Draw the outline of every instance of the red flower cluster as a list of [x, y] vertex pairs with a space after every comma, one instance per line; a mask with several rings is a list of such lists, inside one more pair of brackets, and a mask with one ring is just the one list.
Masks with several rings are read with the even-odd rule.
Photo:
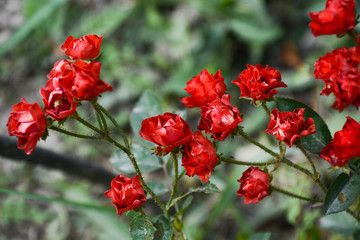
[[350, 117], [347, 117], [347, 120], [344, 125], [343, 129], [335, 133], [333, 139], [320, 153], [320, 157], [328, 161], [331, 165], [341, 167], [345, 165], [348, 161], [350, 159], [354, 157], [360, 156], [360, 142], [358, 142], [360, 135], [360, 124]]
[[353, 29], [356, 23], [355, 16], [356, 6], [356, 2], [353, 0], [327, 0], [325, 10], [321, 11], [318, 13], [308, 13], [313, 21], [308, 25], [311, 29], [314, 36], [316, 37], [320, 35], [341, 34], [346, 32], [351, 29]]
[[112, 180], [111, 185], [111, 189], [104, 193], [105, 196], [113, 200], [112, 204], [116, 207], [118, 215], [122, 215], [126, 211], [135, 209], [141, 206], [146, 200], [146, 195], [144, 191], [143, 187], [140, 181], [139, 175], [137, 175], [133, 178], [129, 178], [121, 174]]
[[244, 202], [246, 204], [250, 204], [257, 203], [264, 198], [269, 194], [270, 177], [269, 174], [262, 171], [257, 167], [250, 167], [244, 172], [242, 176], [238, 181], [239, 183], [240, 181], [240, 186], [236, 194], [240, 197], [245, 197]]
[[302, 137], [307, 136], [316, 132], [313, 118], [306, 118], [304, 123], [304, 114], [305, 108], [300, 109], [296, 109], [292, 112], [281, 112], [280, 113], [278, 109], [274, 109], [271, 113], [271, 120], [266, 131], [265, 132], [270, 134], [274, 136], [279, 140], [283, 142], [289, 146], [291, 146], [298, 140]]
[[201, 132], [197, 131], [194, 135], [193, 139], [185, 144], [182, 148], [182, 165], [186, 170], [186, 175], [193, 177], [196, 173], [202, 181], [206, 182], [208, 181], [213, 170], [216, 167], [218, 160], [215, 149], [213, 147], [211, 141], [205, 138]]
[[340, 111], [341, 111], [351, 103], [355, 106], [360, 106], [360, 74], [358, 69], [359, 63], [359, 47], [348, 49], [345, 46], [341, 49], [336, 49], [330, 53], [327, 53], [324, 57], [320, 57], [318, 61], [315, 64], [314, 76], [318, 79], [322, 79], [324, 81], [325, 85], [320, 95], [328, 95], [332, 93], [335, 95], [335, 101], [332, 107]]
[[258, 64], [255, 66], [248, 64], [246, 69], [240, 73], [238, 78], [232, 81], [232, 83], [240, 87], [241, 91], [240, 97], [250, 98], [254, 101], [262, 100], [267, 99], [275, 95], [279, 91], [273, 88], [286, 87], [288, 86], [285, 83], [281, 81], [281, 75], [279, 71], [275, 69], [268, 66], [264, 67], [262, 65]]
[[202, 116], [198, 128], [200, 130], [205, 130], [205, 134], [212, 134], [212, 137], [218, 140], [223, 141], [228, 135], [232, 133], [239, 123], [243, 121], [241, 118], [238, 108], [231, 106], [230, 97], [227, 93], [220, 98], [216, 99], [210, 103], [201, 107], [201, 112], [200, 112]]
[[7, 124], [9, 135], [18, 137], [18, 149], [24, 149], [26, 154], [30, 155], [33, 151], [36, 145], [38, 140], [42, 137], [46, 129], [46, 117], [37, 103], [29, 104], [25, 99], [21, 99], [21, 102], [13, 106], [12, 109], [13, 111], [10, 116]]

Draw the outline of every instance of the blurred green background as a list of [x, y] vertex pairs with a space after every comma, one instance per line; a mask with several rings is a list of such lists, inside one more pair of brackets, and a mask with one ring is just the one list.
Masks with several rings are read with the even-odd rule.
[[[273, 140], [262, 131], [266, 129], [268, 120], [262, 110], [249, 105], [248, 101], [238, 99], [240, 89], [230, 83], [249, 64], [266, 64], [279, 70], [288, 88], [280, 90], [280, 95], [293, 98], [312, 106], [327, 122], [332, 133], [341, 129], [345, 121], [345, 116], [354, 115], [355, 108], [349, 107], [341, 113], [330, 109], [334, 97], [319, 96], [323, 83], [312, 76], [314, 62], [329, 51], [344, 46], [353, 46], [348, 37], [322, 36], [314, 39], [308, 26], [309, 21], [308, 12], [316, 12], [324, 8], [325, 0], [182, 0], [1, 0], [0, 5], [0, 103], [1, 117], [0, 135], [7, 135], [6, 123], [12, 107], [24, 96], [29, 102], [42, 102], [39, 91], [47, 81], [46, 77], [55, 61], [66, 58], [60, 47], [69, 34], [76, 38], [90, 34], [103, 34], [101, 79], [112, 85], [115, 90], [103, 94], [99, 102], [112, 112], [121, 126], [131, 135], [129, 115], [143, 92], [147, 90], [160, 100], [164, 111], [186, 110], [179, 100], [187, 95], [184, 89], [186, 82], [205, 68], [214, 73], [220, 68], [234, 105], [245, 115], [243, 125], [246, 131], [267, 144], [274, 144]], [[129, 239], [128, 222], [130, 218], [117, 216], [109, 201], [102, 194], [110, 187], [73, 178], [57, 171], [0, 158], [0, 187], [47, 196], [106, 206], [100, 209], [84, 208], [68, 203], [49, 202], [26, 198], [13, 194], [0, 193], [0, 239]], [[336, 214], [322, 219], [323, 209], [277, 194], [267, 198], [257, 205], [245, 206], [242, 199], [236, 198], [237, 182], [245, 168], [222, 165], [216, 168], [210, 180], [219, 186], [221, 193], [210, 195], [197, 194], [184, 219], [185, 229], [190, 239], [247, 239], [257, 233], [267, 233], [260, 239], [352, 239], [353, 233], [359, 229], [346, 214]], [[66, 152], [97, 163], [115, 171], [108, 160], [114, 150], [111, 146], [63, 137], [51, 132], [46, 142], [38, 145], [61, 153]], [[230, 140], [220, 145], [220, 151], [242, 160], [261, 161], [269, 157], [243, 140]], [[309, 181], [293, 171], [283, 168], [278, 168], [274, 182], [293, 191], [318, 194]], [[194, 131], [200, 118], [197, 109], [187, 109], [185, 114], [190, 125]], [[325, 172], [329, 166], [325, 161], [317, 159], [316, 164], [321, 165], [328, 184], [336, 175]], [[180, 186], [185, 189], [199, 182], [196, 177], [192, 179], [185, 177]], [[302, 162], [296, 149], [292, 149], [287, 153]], [[150, 204], [147, 211], [156, 212]]]

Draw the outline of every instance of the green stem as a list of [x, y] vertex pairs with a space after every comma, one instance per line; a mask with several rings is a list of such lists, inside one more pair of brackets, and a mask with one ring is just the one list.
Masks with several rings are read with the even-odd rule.
[[301, 144], [302, 143], [299, 143], [295, 145], [300, 149], [300, 150], [309, 162], [312, 168], [313, 172], [315, 178], [319, 178], [319, 173], [317, 171], [313, 161], [309, 155], [306, 151]]
[[354, 29], [351, 29], [350, 31], [349, 29], [347, 33], [355, 43], [357, 45], [358, 44], [358, 40], [357, 35]]
[[168, 201], [167, 205], [167, 209], [169, 209], [169, 207], [176, 193], [176, 190], [179, 177], [178, 170], [178, 164], [177, 155], [175, 153], [171, 153], [172, 159], [173, 159], [174, 175], [174, 179], [172, 185], [173, 188], [172, 189], [171, 195]]
[[67, 135], [79, 138], [85, 139], [89, 139], [100, 140], [104, 138], [102, 137], [97, 137], [93, 136], [85, 135], [80, 134], [71, 132], [61, 128], [55, 126], [51, 126], [50, 129]]
[[270, 118], [270, 112], [267, 106], [265, 101], [262, 101], [261, 105], [262, 107], [265, 111], [269, 118]]
[[315, 199], [307, 197], [302, 196], [294, 193], [292, 193], [286, 190], [281, 189], [272, 185], [271, 184], [270, 189], [271, 189], [278, 192], [289, 196], [292, 197], [307, 201], [314, 202], [323, 202], [323, 200]]
[[265, 162], [248, 162], [236, 160], [233, 159], [220, 156], [219, 157], [221, 161], [233, 164], [241, 165], [254, 166], [263, 166], [275, 164], [278, 162], [274, 160], [272, 160]]
[[94, 126], [90, 123], [76, 114], [76, 116], [74, 113], [74, 119], [78, 121], [85, 126], [102, 135], [102, 136], [105, 135], [104, 131]]
[[102, 126], [103, 126], [105, 131], [108, 132], [108, 128], [107, 123], [100, 108], [99, 109], [99, 105], [95, 102], [97, 101], [95, 100], [96, 101], [92, 100], [90, 101], [89, 101], [92, 105], [94, 109], [99, 116], [101, 120]]

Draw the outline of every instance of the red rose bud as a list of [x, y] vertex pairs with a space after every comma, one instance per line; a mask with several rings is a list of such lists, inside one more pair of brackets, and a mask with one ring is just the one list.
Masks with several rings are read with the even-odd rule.
[[335, 166], [342, 167], [348, 162], [348, 160], [354, 157], [360, 156], [360, 142], [358, 142], [360, 138], [360, 124], [350, 117], [347, 117], [347, 120], [344, 125], [342, 130], [336, 132], [333, 139], [320, 153], [320, 157], [328, 161], [331, 165]]
[[194, 107], [200, 107], [212, 101], [217, 98], [220, 98], [224, 94], [226, 90], [226, 86], [220, 70], [217, 71], [215, 75], [209, 73], [207, 69], [205, 69], [198, 75], [193, 78], [187, 82], [187, 86], [183, 89], [193, 96], [184, 97], [181, 102], [185, 104], [185, 107], [193, 108]]
[[273, 88], [286, 87], [288, 86], [285, 83], [281, 81], [281, 75], [279, 71], [275, 69], [268, 66], [264, 67], [258, 63], [255, 67], [249, 64], [248, 64], [246, 69], [240, 73], [238, 78], [232, 81], [232, 83], [240, 87], [241, 91], [240, 97], [250, 98], [254, 101], [262, 100], [267, 99], [275, 95], [278, 91]]
[[349, 50], [345, 46], [341, 49], [336, 49], [322, 57], [315, 63], [315, 67], [314, 74], [315, 78], [324, 80], [325, 85], [320, 95], [330, 95], [332, 92], [335, 96], [335, 101], [332, 107], [340, 111], [341, 111], [350, 104], [356, 106], [360, 106], [360, 74], [358, 68], [359, 62], [355, 60], [359, 58], [357, 47], [354, 47]]
[[205, 134], [212, 134], [212, 137], [218, 140], [223, 141], [228, 135], [232, 133], [239, 123], [243, 121], [241, 118], [238, 108], [231, 106], [230, 97], [227, 93], [220, 98], [216, 99], [207, 105], [201, 107], [201, 111], [200, 112], [202, 116], [198, 128], [200, 130], [205, 130]]
[[257, 203], [264, 198], [269, 194], [269, 174], [265, 173], [262, 171], [257, 167], [251, 167], [245, 171], [242, 176], [238, 181], [239, 183], [240, 181], [240, 186], [236, 194], [240, 197], [245, 197], [244, 202], [246, 204], [250, 204]]
[[71, 116], [75, 111], [78, 104], [74, 102], [72, 97], [68, 96], [65, 91], [61, 88], [55, 88], [53, 85], [53, 81], [49, 80], [46, 85], [45, 88], [40, 89], [40, 92], [43, 98], [44, 105], [45, 105], [44, 109], [45, 113], [53, 118], [58, 121], [60, 121], [68, 116]]
[[314, 36], [316, 37], [320, 35], [342, 34], [346, 32], [351, 29], [353, 29], [356, 23], [355, 19], [356, 3], [354, 0], [327, 0], [325, 10], [321, 11], [318, 13], [309, 13], [310, 18], [311, 16], [312, 22], [308, 25], [311, 29]]
[[11, 136], [18, 136], [18, 149], [24, 149], [26, 154], [30, 155], [34, 150], [38, 140], [42, 137], [46, 129], [46, 117], [37, 103], [29, 104], [26, 100], [22, 98], [20, 103], [17, 104], [12, 107], [13, 111], [10, 115], [7, 125], [9, 134]]
[[69, 35], [65, 42], [61, 47], [61, 49], [65, 51], [65, 54], [69, 56], [72, 59], [79, 59], [86, 60], [94, 58], [99, 54], [100, 47], [102, 42], [103, 36], [99, 37], [96, 35], [88, 35], [84, 36], [79, 39], [77, 39]]
[[48, 75], [48, 78], [53, 81], [54, 88], [60, 87], [65, 90], [67, 94], [77, 100], [87, 100], [95, 98], [99, 96], [103, 92], [112, 90], [111, 86], [100, 79], [100, 73], [101, 63], [94, 61], [90, 63], [80, 60], [75, 61], [74, 63], [70, 63], [64, 60], [62, 60], [55, 63], [54, 67]]
[[105, 196], [113, 200], [112, 204], [116, 207], [118, 215], [122, 215], [126, 211], [135, 209], [141, 206], [146, 200], [146, 195], [143, 188], [138, 175], [133, 178], [129, 178], [121, 174], [112, 180], [111, 185], [111, 189], [104, 193]]
[[205, 138], [199, 130], [194, 135], [193, 139], [185, 144], [182, 148], [182, 166], [186, 169], [186, 173], [189, 177], [193, 177], [196, 173], [202, 181], [206, 182], [208, 181], [213, 170], [216, 167], [218, 160], [215, 149], [213, 147], [211, 141]]
[[191, 140], [193, 136], [193, 133], [190, 128], [188, 124], [178, 115], [166, 112], [167, 113], [142, 120], [141, 129], [139, 133], [141, 137], [163, 147], [159, 148], [157, 154], [163, 152], [166, 154], [172, 151], [176, 147], [180, 146]]
[[316, 132], [313, 118], [307, 118], [304, 122], [304, 114], [305, 108], [300, 109], [296, 109], [292, 112], [281, 112], [280, 113], [278, 109], [274, 109], [271, 113], [271, 120], [266, 131], [265, 132], [270, 134], [274, 136], [279, 140], [283, 142], [289, 146], [291, 146], [298, 140], [302, 137], [307, 136]]

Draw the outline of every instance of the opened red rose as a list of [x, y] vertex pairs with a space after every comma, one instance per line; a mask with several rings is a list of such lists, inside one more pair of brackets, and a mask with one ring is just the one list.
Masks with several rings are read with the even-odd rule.
[[69, 63], [68, 61], [63, 60], [56, 62], [54, 67], [48, 75], [48, 78], [53, 81], [54, 88], [60, 87], [65, 90], [67, 94], [77, 100], [87, 100], [95, 98], [99, 96], [103, 92], [112, 90], [112, 86], [101, 80], [100, 79], [100, 75], [101, 63], [94, 61], [88, 63], [82, 60], [78, 60], [73, 63]]
[[274, 109], [271, 113], [271, 120], [266, 131], [265, 132], [270, 134], [274, 136], [279, 140], [283, 142], [289, 146], [291, 146], [298, 140], [303, 137], [307, 136], [316, 132], [313, 118], [306, 118], [304, 122], [304, 116], [305, 108], [299, 108], [301, 109], [296, 109], [292, 112], [281, 112], [280, 113], [278, 109]]
[[254, 101], [262, 100], [267, 99], [275, 95], [279, 91], [274, 89], [280, 87], [288, 87], [285, 83], [281, 81], [281, 75], [279, 71], [275, 69], [268, 66], [265, 67], [259, 64], [255, 66], [248, 64], [246, 69], [240, 73], [238, 78], [232, 81], [232, 83], [240, 87], [241, 91], [240, 97], [250, 98]]
[[242, 120], [238, 108], [231, 105], [230, 98], [229, 94], [224, 94], [221, 99], [219, 98], [206, 105], [201, 107], [201, 111], [200, 112], [202, 116], [198, 128], [200, 130], [205, 130], [205, 134], [212, 134], [212, 137], [221, 141], [223, 141], [228, 135], [232, 133], [237, 126]]
[[347, 120], [344, 125], [342, 130], [336, 132], [333, 139], [320, 153], [320, 157], [328, 161], [331, 165], [335, 166], [342, 167], [348, 162], [348, 160], [354, 157], [360, 156], [360, 141], [359, 143], [360, 135], [360, 124], [350, 117], [347, 117]]
[[156, 144], [162, 146], [157, 148], [157, 154], [164, 153], [166, 154], [172, 151], [175, 147], [179, 147], [192, 139], [193, 133], [190, 128], [188, 124], [178, 115], [171, 113], [164, 113], [166, 114], [156, 116], [143, 120], [141, 125], [141, 129], [139, 133], [141, 137]]
[[53, 85], [53, 81], [49, 80], [46, 85], [45, 88], [40, 89], [40, 92], [43, 98], [44, 106], [45, 104], [44, 109], [45, 113], [55, 119], [55, 120], [60, 121], [68, 116], [71, 116], [75, 111], [78, 104], [72, 100], [74, 99], [68, 95], [63, 89], [59, 87], [55, 88]]
[[193, 177], [196, 173], [202, 181], [206, 182], [208, 181], [213, 170], [216, 167], [218, 160], [215, 149], [213, 147], [211, 141], [205, 138], [200, 131], [196, 131], [193, 139], [185, 144], [182, 148], [182, 165], [186, 170], [186, 175]]
[[83, 36], [79, 39], [77, 39], [71, 36], [69, 36], [61, 47], [61, 49], [65, 51], [65, 54], [69, 56], [72, 59], [79, 59], [86, 60], [94, 58], [99, 54], [100, 47], [102, 42], [103, 36], [99, 37], [96, 35], [85, 35], [87, 36]]
[[314, 36], [316, 37], [320, 35], [340, 34], [345, 33], [349, 30], [354, 28], [356, 23], [355, 19], [356, 3], [354, 0], [327, 0], [325, 10], [321, 11], [318, 13], [309, 13], [310, 18], [311, 16], [312, 22], [308, 25], [311, 29]]
[[265, 173], [262, 171], [257, 167], [250, 167], [244, 172], [242, 176], [238, 181], [239, 183], [240, 181], [240, 186], [236, 194], [240, 197], [245, 197], [244, 202], [246, 204], [252, 204], [257, 203], [264, 198], [269, 194], [269, 181], [270, 177], [269, 174]]
[[18, 149], [24, 149], [26, 154], [29, 155], [33, 152], [38, 141], [44, 133], [46, 129], [46, 117], [37, 103], [29, 104], [26, 100], [22, 98], [20, 103], [17, 104], [12, 107], [13, 112], [11, 113], [7, 124], [9, 135], [18, 137]]
[[118, 215], [122, 215], [126, 211], [135, 209], [141, 206], [146, 200], [146, 195], [143, 188], [138, 175], [133, 178], [129, 178], [121, 174], [112, 180], [111, 185], [111, 189], [104, 193], [105, 196], [113, 200], [112, 204], [116, 207]]
[[220, 70], [217, 71], [215, 75], [209, 73], [207, 69], [205, 69], [198, 75], [193, 78], [187, 82], [185, 89], [188, 93], [193, 96], [184, 97], [181, 101], [185, 104], [185, 106], [190, 108], [203, 106], [217, 98], [220, 98], [224, 94], [226, 90], [226, 86]]

